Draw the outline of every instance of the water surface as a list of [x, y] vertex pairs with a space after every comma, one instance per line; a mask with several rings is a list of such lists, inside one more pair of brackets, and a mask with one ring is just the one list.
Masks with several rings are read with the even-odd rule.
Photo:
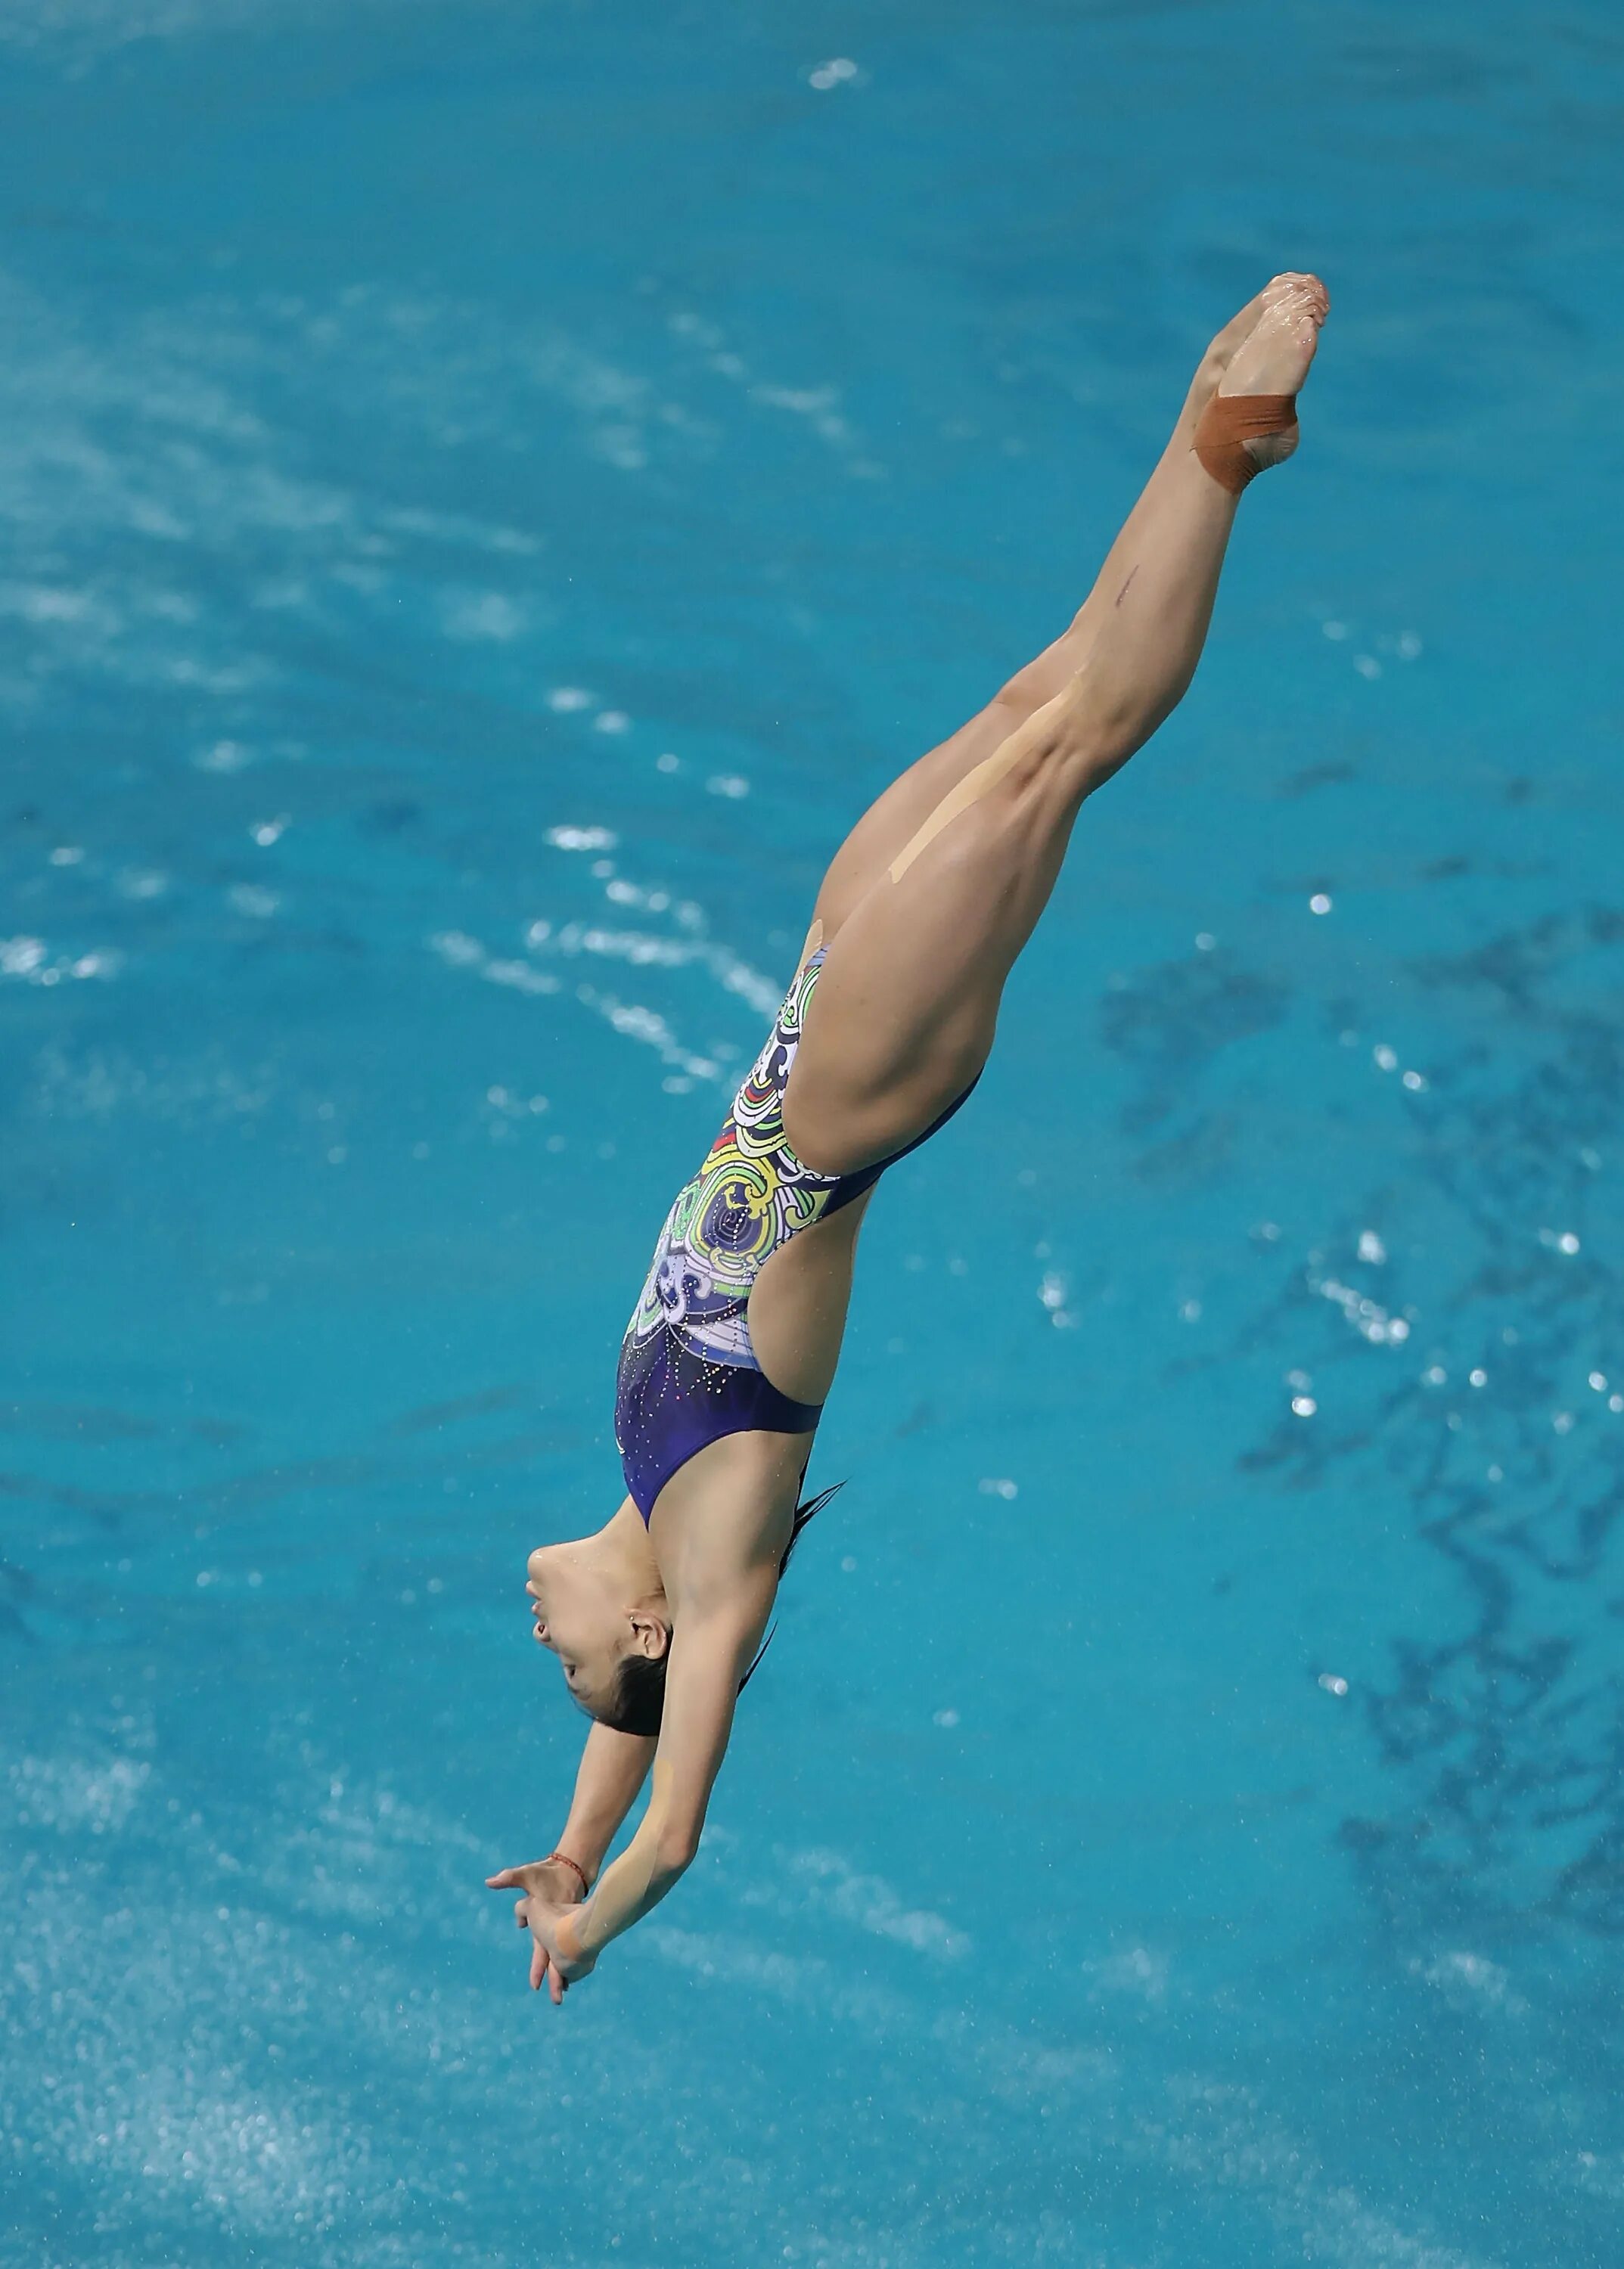
[[[1618, 639], [1620, 34], [1605, 9], [894, 4], [876, 10], [5, 0], [0, 447], [0, 1074], [5, 1973], [0, 1996], [8, 2263], [340, 2265], [1107, 2269], [1585, 2269], [1619, 2258], [1624, 1253]], [[524, 1993], [522, 1948], [483, 1875], [550, 1846], [581, 1731], [528, 1640], [522, 1555], [613, 1507], [613, 1353], [668, 1196], [701, 1156], [793, 963], [821, 867], [867, 799], [1066, 621], [1159, 446], [1205, 338], [1275, 267], [1320, 269], [1336, 299], [1296, 464], [1249, 495], [1201, 678], [1155, 746], [1090, 806], [973, 1106], [885, 1186], [814, 1478], [851, 1480], [802, 1549], [690, 1878], [556, 2014]]]

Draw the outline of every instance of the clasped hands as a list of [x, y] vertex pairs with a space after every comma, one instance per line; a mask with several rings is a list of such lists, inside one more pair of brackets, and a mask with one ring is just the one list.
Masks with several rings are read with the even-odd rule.
[[591, 1973], [596, 1955], [581, 1949], [572, 1920], [582, 1903], [579, 1887], [569, 1871], [544, 1861], [500, 1871], [486, 1880], [488, 1888], [520, 1892], [513, 1911], [518, 1928], [529, 1931], [532, 1940], [529, 1984], [535, 1992], [546, 1985], [555, 2007], [560, 2004], [569, 1985]]

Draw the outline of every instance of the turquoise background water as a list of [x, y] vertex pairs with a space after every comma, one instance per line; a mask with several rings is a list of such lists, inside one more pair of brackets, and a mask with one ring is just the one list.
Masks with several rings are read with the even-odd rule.
[[[2, 0], [0, 1112], [4, 1356], [0, 2256], [15, 2264], [561, 2265], [1543, 2269], [1617, 2261], [1624, 2185], [1618, 1947], [1624, 1920], [1621, 695], [1617, 629], [1622, 34], [1602, 5], [693, 7]], [[1335, 299], [1296, 462], [1248, 496], [1201, 677], [1156, 744], [1089, 808], [973, 1106], [884, 1189], [813, 1480], [851, 1478], [801, 1553], [690, 1876], [557, 2014], [523, 1991], [523, 1950], [484, 1874], [550, 1848], [581, 1730], [528, 1639], [522, 1556], [613, 1506], [613, 1354], [668, 1198], [701, 1156], [793, 961], [821, 867], [867, 799], [1066, 621], [1159, 446], [1205, 339], [1281, 266], [1321, 270]]]

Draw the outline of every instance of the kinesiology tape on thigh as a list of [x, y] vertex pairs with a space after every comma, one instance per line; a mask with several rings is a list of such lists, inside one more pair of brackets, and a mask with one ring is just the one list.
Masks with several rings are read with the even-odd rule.
[[1017, 727], [991, 755], [978, 762], [934, 808], [889, 868], [889, 876], [895, 883], [943, 828], [998, 785], [1025, 751], [1030, 729], [1056, 704], [1068, 698], [1069, 685]]

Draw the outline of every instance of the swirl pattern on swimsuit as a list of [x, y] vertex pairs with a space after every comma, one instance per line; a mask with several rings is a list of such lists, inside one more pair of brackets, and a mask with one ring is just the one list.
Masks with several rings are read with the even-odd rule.
[[867, 1177], [818, 1174], [800, 1160], [785, 1138], [782, 1106], [805, 1016], [823, 957], [821, 949], [807, 960], [780, 1008], [772, 1032], [735, 1096], [731, 1111], [698, 1173], [684, 1186], [670, 1208], [627, 1333], [627, 1344], [636, 1347], [664, 1331], [677, 1335], [690, 1352], [731, 1366], [759, 1370], [749, 1333], [747, 1303], [764, 1263], [793, 1236], [821, 1219], [844, 1183], [867, 1182]]

